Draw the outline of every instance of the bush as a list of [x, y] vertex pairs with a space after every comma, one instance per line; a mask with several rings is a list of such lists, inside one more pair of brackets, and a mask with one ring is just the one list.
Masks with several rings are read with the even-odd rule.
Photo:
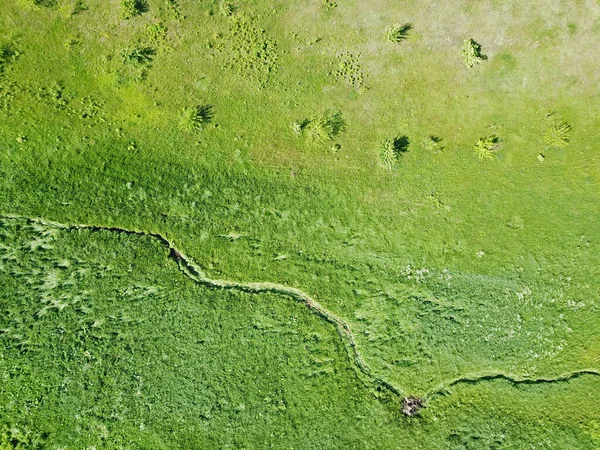
[[543, 136], [543, 141], [547, 147], [565, 147], [569, 144], [570, 140], [570, 135], [572, 131], [572, 127], [567, 123], [563, 121], [559, 121], [554, 123], [549, 126]]
[[307, 123], [303, 123], [305, 127], [301, 127], [301, 131], [306, 131], [312, 140], [316, 142], [322, 142], [333, 139], [345, 129], [345, 122], [340, 111], [326, 111], [320, 118], [311, 120]]
[[400, 136], [393, 139], [387, 139], [383, 141], [378, 150], [378, 159], [381, 166], [389, 170], [394, 169], [399, 159], [400, 155], [408, 150], [409, 140], [407, 136]]
[[475, 152], [480, 160], [489, 159], [495, 159], [499, 145], [499, 138], [494, 135], [485, 137], [479, 138], [474, 146]]
[[464, 41], [462, 50], [462, 54], [464, 58], [465, 62], [468, 67], [472, 67], [478, 64], [487, 59], [487, 57], [481, 53], [481, 45], [472, 39], [469, 39]]
[[141, 65], [151, 63], [152, 59], [156, 52], [153, 48], [149, 47], [135, 47], [131, 49], [126, 49], [122, 51], [121, 55], [124, 63], [128, 63], [136, 65]]
[[388, 27], [386, 34], [388, 41], [395, 43], [399, 43], [406, 39], [410, 30], [412, 29], [412, 26], [409, 22], [403, 25], [395, 24]]
[[211, 122], [213, 117], [213, 106], [209, 104], [205, 104], [184, 108], [181, 114], [179, 126], [182, 130], [189, 132], [202, 130], [203, 126]]
[[144, 0], [121, 0], [121, 18], [127, 20], [139, 15], [140, 15], [148, 10], [148, 3]]

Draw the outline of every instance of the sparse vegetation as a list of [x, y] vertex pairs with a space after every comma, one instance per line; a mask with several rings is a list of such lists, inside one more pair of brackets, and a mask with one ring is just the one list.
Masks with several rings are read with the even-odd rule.
[[478, 139], [474, 146], [474, 149], [476, 154], [480, 160], [489, 159], [493, 159], [496, 157], [499, 146], [499, 139], [495, 134], [490, 136], [482, 137]]
[[462, 53], [465, 63], [469, 67], [473, 67], [479, 64], [483, 61], [487, 59], [487, 56], [482, 54], [482, 50], [481, 45], [472, 39], [468, 39], [463, 42]]

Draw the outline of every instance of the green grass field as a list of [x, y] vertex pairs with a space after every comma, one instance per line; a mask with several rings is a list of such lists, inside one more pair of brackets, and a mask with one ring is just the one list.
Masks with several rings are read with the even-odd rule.
[[[484, 1], [309, 0], [305, 2], [186, 0], [0, 0], [0, 449], [269, 449], [600, 449], [600, 145], [600, 60], [595, 54], [600, 33], [600, 5], [596, 0]], [[402, 413], [405, 397], [421, 398], [424, 407], [411, 417]]]

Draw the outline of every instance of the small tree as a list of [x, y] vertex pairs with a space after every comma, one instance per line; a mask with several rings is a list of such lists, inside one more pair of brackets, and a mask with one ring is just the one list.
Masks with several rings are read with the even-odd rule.
[[127, 20], [139, 15], [140, 15], [148, 10], [148, 3], [144, 0], [121, 0], [121, 18]]
[[481, 45], [472, 39], [469, 39], [464, 41], [461, 53], [463, 55], [465, 62], [468, 67], [473, 67], [479, 64], [483, 61], [487, 59], [487, 57], [481, 53]]
[[198, 131], [202, 130], [203, 126], [211, 122], [213, 117], [213, 106], [208, 104], [207, 104], [184, 108], [182, 111], [179, 124], [179, 128], [187, 132]]
[[475, 152], [480, 160], [489, 159], [495, 159], [499, 145], [499, 138], [494, 135], [485, 137], [479, 138], [474, 146]]
[[412, 25], [409, 23], [405, 23], [404, 25], [394, 24], [387, 28], [386, 34], [387, 40], [394, 43], [400, 43], [408, 37], [409, 32], [412, 28]]
[[409, 141], [406, 136], [400, 136], [393, 139], [385, 139], [378, 148], [378, 159], [381, 166], [389, 170], [391, 170], [395, 168], [398, 162], [400, 155], [408, 150]]
[[340, 111], [336, 110], [337, 111], [326, 111], [320, 118], [312, 120], [301, 129], [301, 131], [306, 131], [313, 141], [318, 142], [322, 142], [333, 139], [345, 129], [345, 122]]

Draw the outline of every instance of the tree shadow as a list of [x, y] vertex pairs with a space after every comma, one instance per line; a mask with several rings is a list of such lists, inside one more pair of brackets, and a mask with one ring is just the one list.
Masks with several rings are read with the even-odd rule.
[[401, 135], [403, 136], [397, 136], [397, 137], [393, 139], [393, 146], [395, 153], [399, 156], [407, 152], [410, 144], [410, 140], [409, 139], [406, 135]]

